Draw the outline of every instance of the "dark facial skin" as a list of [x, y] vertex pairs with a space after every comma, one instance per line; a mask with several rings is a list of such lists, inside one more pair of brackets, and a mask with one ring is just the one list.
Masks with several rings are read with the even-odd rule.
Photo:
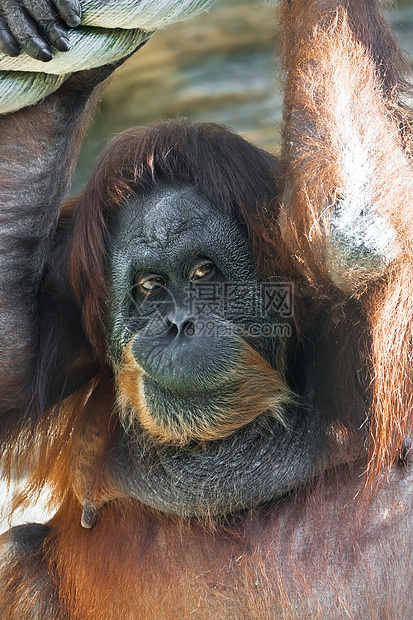
[[[146, 358], [154, 344], [154, 337], [168, 338], [181, 337], [183, 341], [190, 322], [200, 318], [199, 312], [187, 298], [191, 295], [190, 289], [200, 284], [224, 282], [249, 282], [255, 280], [246, 234], [236, 222], [230, 220], [207, 200], [192, 188], [163, 188], [148, 198], [130, 200], [112, 227], [112, 253], [110, 259], [111, 280], [115, 299], [111, 312], [117, 319], [111, 329], [110, 350], [117, 361], [130, 336], [139, 330], [139, 338], [135, 346], [138, 357]], [[209, 302], [205, 318], [219, 313], [220, 305], [212, 292], [213, 300]]]
[[172, 188], [162, 187], [148, 196], [131, 199], [111, 226], [112, 231], [110, 265], [110, 276], [113, 298], [108, 316], [109, 349], [116, 365], [121, 364], [124, 348], [129, 342], [134, 360], [144, 372], [143, 383], [146, 402], [151, 412], [160, 424], [163, 417], [207, 418], [220, 408], [233, 389], [233, 371], [240, 361], [243, 337], [270, 363], [275, 361], [276, 338], [255, 335], [261, 323], [278, 319], [273, 313], [263, 317], [259, 311], [260, 287], [254, 271], [246, 232], [239, 223], [229, 217], [193, 188], [189, 187]]

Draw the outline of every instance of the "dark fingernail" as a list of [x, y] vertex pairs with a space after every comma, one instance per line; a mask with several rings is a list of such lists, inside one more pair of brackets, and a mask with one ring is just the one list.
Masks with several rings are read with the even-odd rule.
[[66, 37], [60, 36], [62, 37], [57, 38], [54, 42], [55, 47], [60, 51], [64, 52], [70, 50], [69, 39]]
[[4, 52], [8, 55], [12, 57], [16, 57], [19, 56], [20, 52], [20, 48], [10, 43], [8, 43], [4, 45]]
[[76, 27], [80, 24], [81, 20], [81, 15], [76, 13], [72, 13], [68, 15], [67, 14], [66, 20], [65, 20], [68, 25], [72, 27]]
[[50, 50], [46, 48], [43, 48], [37, 52], [36, 57], [37, 59], [42, 61], [45, 62], [52, 60], [53, 56], [53, 55]]

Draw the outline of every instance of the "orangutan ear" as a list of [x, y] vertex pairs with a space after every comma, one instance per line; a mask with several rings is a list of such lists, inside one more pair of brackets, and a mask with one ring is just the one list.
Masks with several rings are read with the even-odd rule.
[[284, 144], [285, 183], [280, 220], [282, 235], [301, 270], [311, 282], [331, 281], [344, 292], [351, 293], [365, 289], [367, 282], [382, 276], [390, 264], [407, 251], [411, 217], [406, 219], [406, 209], [413, 194], [413, 176], [409, 157], [411, 142], [407, 112], [402, 103], [404, 83], [402, 76], [409, 70], [401, 53], [395, 57], [386, 56], [388, 41], [370, 41], [363, 30], [348, 19], [343, 9], [338, 8], [327, 24], [315, 24], [313, 29], [292, 29], [292, 42], [288, 37], [285, 50], [288, 73], [286, 88]]

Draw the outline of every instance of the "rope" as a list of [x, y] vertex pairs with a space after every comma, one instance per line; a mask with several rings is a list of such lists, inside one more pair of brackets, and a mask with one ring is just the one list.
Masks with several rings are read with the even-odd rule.
[[200, 13], [211, 5], [214, 0], [82, 0], [82, 27], [69, 31], [69, 37], [71, 49], [67, 52], [55, 51], [53, 59], [46, 63], [33, 59], [23, 52], [19, 57], [12, 58], [0, 52], [0, 114], [5, 114], [36, 103], [59, 88], [65, 79], [74, 72], [89, 69], [119, 60], [134, 51], [139, 44], [146, 40], [157, 30]]

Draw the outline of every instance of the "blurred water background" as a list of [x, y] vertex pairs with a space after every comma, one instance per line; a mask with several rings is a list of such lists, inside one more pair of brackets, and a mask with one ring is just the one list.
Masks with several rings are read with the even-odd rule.
[[[98, 155], [108, 138], [129, 127], [150, 122], [158, 118], [183, 116], [196, 121], [211, 121], [226, 124], [253, 142], [273, 152], [279, 148], [282, 107], [282, 82], [279, 75], [279, 65], [274, 56], [274, 43], [277, 39], [276, 2], [257, 0], [219, 0], [207, 14], [157, 33], [136, 56], [129, 60], [116, 74], [107, 90], [94, 124], [83, 147], [73, 183], [73, 193], [84, 184]], [[400, 0], [390, 14], [404, 48], [413, 56], [413, 0]]]
[[[106, 141], [119, 132], [134, 125], [145, 124], [159, 118], [184, 116], [192, 120], [224, 123], [255, 143], [273, 152], [279, 149], [282, 106], [282, 82], [279, 75], [279, 67], [273, 52], [277, 36], [276, 2], [256, 0], [219, 0], [209, 13], [156, 34], [135, 57], [131, 59], [116, 73], [107, 91], [82, 149], [73, 184], [73, 193], [82, 187]], [[396, 28], [403, 47], [413, 58], [413, 0], [399, 0], [397, 7], [390, 11], [390, 17]], [[43, 504], [40, 500], [37, 506], [15, 518], [14, 523], [43, 519]], [[0, 482], [1, 504], [6, 505], [7, 495], [5, 484]], [[6, 528], [6, 520], [0, 523], [0, 530]]]

